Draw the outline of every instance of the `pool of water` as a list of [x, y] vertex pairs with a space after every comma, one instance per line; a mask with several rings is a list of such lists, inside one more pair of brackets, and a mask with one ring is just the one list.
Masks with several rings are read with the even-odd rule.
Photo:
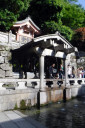
[[83, 98], [74, 99], [65, 103], [61, 102], [58, 102], [54, 104], [50, 104], [47, 106], [43, 107], [42, 106], [40, 110], [34, 109], [33, 107], [30, 111], [28, 110], [24, 111], [23, 113], [29, 116], [38, 121], [49, 128], [85, 128], [85, 97], [81, 97]]

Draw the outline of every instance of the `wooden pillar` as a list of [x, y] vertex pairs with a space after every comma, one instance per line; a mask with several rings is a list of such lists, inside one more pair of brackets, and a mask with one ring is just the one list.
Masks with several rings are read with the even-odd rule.
[[44, 85], [44, 56], [42, 54], [40, 57], [40, 89], [42, 89]]

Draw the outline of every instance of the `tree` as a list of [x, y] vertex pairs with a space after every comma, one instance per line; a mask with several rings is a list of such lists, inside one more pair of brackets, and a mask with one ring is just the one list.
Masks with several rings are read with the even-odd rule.
[[13, 22], [18, 21], [16, 20], [20, 17], [21, 13], [26, 12], [26, 10], [27, 10], [29, 6], [30, 0], [2, 0], [4, 1], [1, 0], [0, 3], [0, 30], [2, 31], [6, 31], [10, 29], [10, 28], [13, 24]]
[[30, 4], [30, 6], [28, 10], [29, 13], [36, 22], [42, 27], [42, 24], [46, 21], [54, 20], [54, 21], [58, 22], [60, 18], [58, 17], [60, 17], [60, 13], [62, 8], [62, 5], [58, 4], [60, 5], [56, 4], [59, 3], [55, 0], [32, 0]]
[[45, 27], [45, 31], [47, 34], [52, 33], [56, 33], [54, 32], [59, 31], [66, 39], [70, 41], [72, 38], [74, 33], [73, 30], [72, 30], [68, 27], [64, 25], [60, 25], [58, 24], [54, 21], [49, 21], [51, 22], [45, 22], [45, 26], [43, 27]]
[[43, 35], [44, 34], [51, 33], [56, 33], [54, 32], [58, 31], [64, 35], [68, 40], [71, 40], [71, 38], [73, 34], [73, 32], [69, 26], [68, 27], [64, 25], [62, 21], [63, 15], [64, 14], [63, 11], [65, 7], [66, 3], [68, 3], [68, 0], [42, 0], [44, 1], [40, 0], [32, 0], [30, 4], [30, 6], [28, 10], [29, 14], [33, 17], [32, 18], [38, 25], [42, 30]]
[[79, 51], [85, 51], [85, 27], [81, 27], [81, 28], [75, 30], [75, 33], [71, 42], [72, 42], [73, 45], [78, 48]]
[[63, 15], [62, 20], [63, 24], [69, 27], [74, 30], [75, 29], [79, 28], [80, 27], [84, 27], [85, 23], [84, 25], [85, 15], [84, 11], [80, 6], [73, 4], [68, 4], [70, 3], [66, 4], [64, 8], [63, 9]]
[[57, 31], [58, 31], [70, 41], [72, 39], [74, 32], [75, 29], [80, 27], [84, 27], [85, 25], [85, 11], [80, 5], [76, 5], [75, 2], [77, 2], [77, 0], [9, 0], [1, 0], [0, 3], [0, 30], [6, 31], [9, 30], [13, 23], [18, 20], [21, 20], [27, 17], [29, 13], [35, 23], [41, 28], [42, 32], [42, 34], [54, 33]]
[[29, 14], [33, 17], [32, 18], [38, 26], [42, 29], [42, 33], [44, 34], [51, 33], [56, 33], [54, 32], [58, 31], [64, 35], [66, 39], [67, 38], [70, 41], [71, 40], [74, 33], [74, 31], [72, 31], [79, 27], [83, 27], [85, 24], [84, 25], [85, 17], [84, 9], [81, 8], [81, 6], [75, 4], [76, 1], [77, 3], [77, 0], [32, 0], [30, 4], [30, 7], [28, 9]]

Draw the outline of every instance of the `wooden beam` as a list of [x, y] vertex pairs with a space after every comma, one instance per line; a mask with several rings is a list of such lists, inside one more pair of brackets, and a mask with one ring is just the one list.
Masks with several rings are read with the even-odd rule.
[[46, 49], [42, 50], [42, 49], [38, 47], [35, 49], [37, 53], [42, 55], [45, 56], [52, 56], [61, 58], [65, 58], [66, 56], [64, 52], [58, 51], [55, 55], [55, 51], [50, 49]]

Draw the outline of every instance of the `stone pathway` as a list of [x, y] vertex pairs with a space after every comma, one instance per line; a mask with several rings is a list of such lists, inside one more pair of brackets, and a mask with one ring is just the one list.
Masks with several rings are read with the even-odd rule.
[[24, 115], [18, 111], [6, 111], [4, 112], [0, 112], [0, 128], [47, 128], [45, 126], [41, 126], [43, 125], [38, 122], [34, 120], [29, 117], [28, 117], [25, 115]]

